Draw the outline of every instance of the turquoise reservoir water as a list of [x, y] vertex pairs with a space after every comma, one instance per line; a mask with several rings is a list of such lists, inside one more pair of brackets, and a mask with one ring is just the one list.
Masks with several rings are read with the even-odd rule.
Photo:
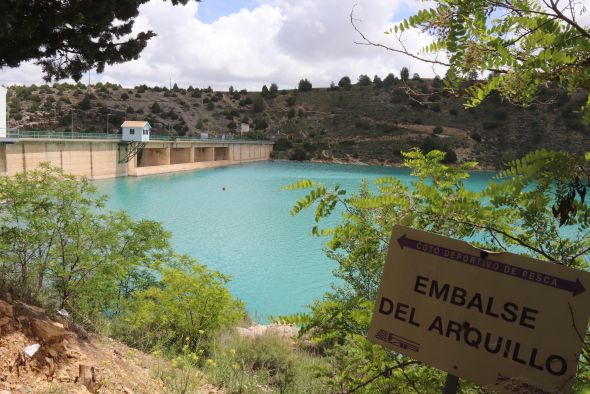
[[[173, 244], [177, 251], [191, 255], [207, 266], [233, 277], [230, 287], [233, 294], [244, 301], [250, 314], [258, 321], [266, 322], [268, 317], [304, 311], [307, 305], [326, 291], [334, 281], [332, 274], [334, 263], [325, 257], [322, 248], [325, 240], [309, 235], [314, 219], [311, 211], [291, 217], [289, 212], [295, 201], [305, 193], [281, 191], [281, 187], [300, 179], [309, 179], [329, 185], [340, 184], [349, 191], [357, 190], [360, 180], [376, 178], [387, 175], [395, 176], [406, 182], [411, 182], [408, 169], [290, 162], [264, 162], [200, 171], [135, 178], [124, 178], [96, 181], [99, 191], [110, 196], [109, 207], [113, 209], [125, 209], [135, 218], [145, 218], [160, 221], [173, 235]], [[470, 186], [475, 189], [482, 188], [490, 177], [486, 172], [473, 175]]]

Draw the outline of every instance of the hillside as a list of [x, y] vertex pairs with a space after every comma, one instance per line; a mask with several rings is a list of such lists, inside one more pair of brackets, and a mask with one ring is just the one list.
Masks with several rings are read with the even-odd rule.
[[177, 136], [235, 132], [240, 123], [249, 123], [251, 127], [250, 138], [271, 138], [275, 140], [275, 158], [282, 159], [358, 162], [377, 164], [393, 164], [401, 162], [400, 150], [419, 147], [427, 150], [437, 148], [450, 152], [450, 161], [476, 160], [485, 168], [498, 168], [502, 163], [539, 148], [560, 149], [575, 152], [585, 152], [590, 146], [590, 128], [583, 125], [578, 110], [588, 95], [580, 90], [570, 97], [563, 91], [549, 88], [540, 93], [539, 102], [525, 109], [502, 101], [496, 96], [489, 97], [476, 109], [464, 109], [462, 100], [440, 91], [440, 80], [414, 79], [404, 84], [392, 77], [387, 87], [382, 82], [351, 85], [346, 90], [335, 87], [305, 91], [265, 90], [261, 93], [243, 91], [214, 92], [210, 89], [148, 87], [144, 85], [129, 89], [109, 83], [89, 86], [65, 84], [23, 87], [16, 86], [9, 88], [9, 127], [25, 130], [71, 130], [72, 120], [76, 131], [105, 133], [108, 125], [110, 133], [119, 132], [119, 126], [124, 119], [147, 119], [154, 127], [154, 133]]
[[[70, 320], [51, 313], [44, 309], [14, 298], [7, 292], [0, 299], [0, 393], [123, 393], [127, 394], [146, 393], [182, 392], [178, 389], [183, 379], [179, 370], [168, 360], [163, 357], [147, 354], [127, 346], [122, 343], [95, 333], [88, 333], [79, 325], [70, 326]], [[219, 393], [220, 391], [200, 378], [193, 380], [199, 382], [199, 386], [188, 390], [195, 393]]]

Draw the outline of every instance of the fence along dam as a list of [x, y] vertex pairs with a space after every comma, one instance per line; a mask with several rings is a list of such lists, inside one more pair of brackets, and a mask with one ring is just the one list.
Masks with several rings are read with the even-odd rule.
[[78, 133], [45, 133], [21, 132], [9, 134], [4, 138], [0, 138], [0, 175], [12, 175], [34, 169], [41, 163], [46, 162], [61, 168], [66, 172], [78, 176], [85, 176], [92, 179], [100, 179], [124, 176], [140, 176], [225, 166], [247, 162], [269, 160], [273, 143], [265, 141], [205, 139], [199, 140], [150, 140], [145, 142], [123, 141], [120, 135], [88, 134]]

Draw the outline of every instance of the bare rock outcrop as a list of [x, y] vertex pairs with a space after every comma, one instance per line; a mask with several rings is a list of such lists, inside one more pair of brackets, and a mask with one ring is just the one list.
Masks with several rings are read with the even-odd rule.
[[7, 302], [0, 300], [0, 315], [11, 318], [14, 316], [14, 310], [12, 305]]
[[60, 323], [59, 323], [34, 318], [31, 325], [34, 334], [41, 339], [44, 343], [49, 344], [59, 342], [63, 340], [65, 335], [65, 331], [64, 326]]
[[237, 327], [236, 329], [239, 335], [245, 337], [254, 337], [261, 336], [266, 334], [275, 335], [285, 338], [289, 339], [294, 338], [299, 334], [299, 330], [296, 326], [292, 325], [282, 324], [271, 324], [269, 325], [255, 325], [247, 328]]

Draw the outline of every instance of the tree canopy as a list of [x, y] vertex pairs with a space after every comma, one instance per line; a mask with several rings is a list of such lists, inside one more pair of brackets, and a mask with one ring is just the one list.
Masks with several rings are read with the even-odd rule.
[[298, 90], [303, 92], [304, 91], [311, 91], [312, 89], [312, 83], [306, 78], [301, 80], [300, 81], [298, 85]]
[[407, 81], [409, 78], [409, 70], [407, 67], [403, 67], [400, 72], [400, 79], [404, 81]]
[[358, 85], [361, 86], [367, 86], [371, 85], [371, 80], [369, 76], [365, 74], [361, 74], [358, 78]]
[[[148, 30], [133, 35], [132, 31], [139, 6], [150, 0], [107, 0], [98, 2], [89, 0], [55, 0], [39, 1], [13, 0], [0, 3], [0, 68], [9, 67], [18, 67], [22, 62], [34, 61], [43, 67], [44, 77], [47, 81], [64, 79], [70, 77], [78, 81], [84, 72], [93, 69], [100, 73], [104, 70], [105, 66], [137, 59], [149, 40], [157, 34]], [[187, 3], [191, 0], [169, 0], [175, 5]]]
[[[582, 24], [582, 18], [588, 11], [583, 2], [570, 0], [469, 1], [451, 0], [436, 1], [436, 8], [424, 9], [393, 27], [387, 32], [394, 37], [397, 44], [391, 46], [374, 43], [358, 30], [366, 44], [405, 54], [417, 60], [448, 68], [446, 81], [447, 87], [457, 92], [461, 90], [461, 82], [474, 72], [491, 76], [467, 88], [468, 106], [477, 106], [493, 91], [499, 92], [503, 98], [520, 105], [527, 106], [535, 102], [541, 89], [546, 86], [559, 86], [567, 89], [570, 94], [577, 88], [587, 89], [590, 85], [590, 27]], [[432, 36], [432, 42], [421, 49], [419, 53], [410, 52], [403, 44], [403, 33], [414, 27]], [[586, 121], [590, 121], [590, 101], [582, 108]]]
[[339, 87], [344, 89], [346, 90], [350, 90], [351, 86], [351, 80], [348, 76], [344, 76], [339, 80], [338, 85]]

